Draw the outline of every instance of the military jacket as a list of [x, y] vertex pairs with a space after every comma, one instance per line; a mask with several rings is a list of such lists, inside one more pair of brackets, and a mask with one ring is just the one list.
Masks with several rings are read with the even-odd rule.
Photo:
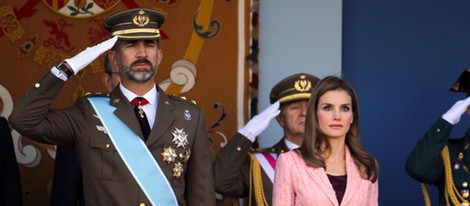
[[[238, 132], [219, 152], [216, 158], [215, 169], [215, 182], [216, 192], [227, 196], [240, 198], [245, 197], [251, 197], [250, 201], [252, 205], [256, 205], [254, 193], [257, 191], [252, 190], [252, 194], [250, 196], [250, 187], [253, 188], [253, 185], [250, 184], [250, 175], [251, 171], [250, 163], [251, 159], [249, 154], [256, 152], [270, 152], [279, 154], [280, 153], [289, 151], [283, 138], [276, 144], [273, 147], [261, 149], [253, 149], [251, 141]], [[261, 175], [263, 186], [263, 190], [266, 200], [269, 205], [272, 205], [272, 198], [273, 184], [265, 172], [262, 170]]]
[[[74, 105], [64, 109], [50, 109], [51, 104], [58, 95], [65, 82], [48, 72], [45, 77], [26, 93], [24, 97], [19, 101], [10, 117], [11, 124], [21, 134], [36, 141], [52, 144], [67, 145], [74, 145], [78, 155], [82, 170], [85, 205], [89, 206], [98, 205], [150, 205], [149, 201], [125, 165], [95, 112], [86, 97], [79, 98]], [[175, 97], [168, 96], [158, 87], [159, 92], [156, 118], [148, 139], [145, 143], [173, 189], [179, 205], [215, 205], [214, 189], [210, 145], [202, 111], [192, 103]], [[110, 106], [115, 107], [114, 114], [141, 138], [144, 139], [132, 105], [117, 86], [110, 95]], [[177, 147], [181, 138], [175, 138], [175, 133], [183, 133], [187, 142], [183, 147]], [[170, 160], [164, 160], [164, 155], [168, 153], [169, 147], [176, 152], [176, 157]], [[157, 181], [155, 184], [164, 184]]]
[[467, 201], [470, 193], [470, 150], [469, 146], [470, 140], [470, 130], [460, 139], [449, 138], [453, 125], [441, 118], [435, 122], [435, 123], [424, 135], [422, 139], [418, 141], [411, 153], [408, 157], [406, 163], [406, 170], [411, 177], [421, 182], [437, 186], [439, 193], [439, 205], [446, 205], [445, 194], [445, 173], [443, 161], [441, 154], [443, 148], [447, 145], [449, 150], [450, 164], [454, 184], [457, 190]]

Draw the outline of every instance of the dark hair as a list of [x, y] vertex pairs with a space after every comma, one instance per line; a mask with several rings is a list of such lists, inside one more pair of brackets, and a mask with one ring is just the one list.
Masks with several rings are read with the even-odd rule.
[[104, 57], [104, 72], [109, 75], [110, 78], [112, 78], [113, 73], [112, 69], [110, 65], [109, 55], [107, 53]]
[[355, 163], [358, 167], [365, 178], [373, 182], [377, 181], [378, 175], [378, 164], [374, 158], [369, 154], [361, 144], [360, 135], [360, 124], [358, 102], [356, 94], [351, 84], [341, 78], [334, 76], [327, 76], [321, 80], [314, 88], [309, 102], [306, 116], [305, 131], [305, 138], [299, 150], [304, 160], [308, 165], [316, 168], [321, 167], [326, 168], [325, 160], [322, 156], [331, 150], [331, 146], [327, 138], [321, 130], [318, 124], [317, 113], [318, 102], [321, 96], [327, 93], [325, 92], [338, 90], [347, 92], [351, 98], [353, 116], [354, 120], [351, 124], [350, 128], [346, 135], [345, 143], [348, 147], [352, 157]]

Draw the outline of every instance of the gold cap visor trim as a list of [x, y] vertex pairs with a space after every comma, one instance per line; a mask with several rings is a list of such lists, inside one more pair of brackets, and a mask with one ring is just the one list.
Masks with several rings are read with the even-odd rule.
[[[141, 28], [139, 29], [129, 29], [116, 31], [111, 34], [114, 36], [118, 36], [124, 38], [160, 38], [161, 36], [158, 29], [155, 29]], [[131, 35], [134, 34], [140, 34], [138, 33], [144, 34], [142, 33], [146, 33], [148, 35]]]
[[295, 94], [286, 96], [279, 99], [278, 101], [281, 103], [287, 102], [294, 101], [302, 99], [308, 99], [312, 96], [311, 95], [310, 93], [304, 93], [302, 94]]

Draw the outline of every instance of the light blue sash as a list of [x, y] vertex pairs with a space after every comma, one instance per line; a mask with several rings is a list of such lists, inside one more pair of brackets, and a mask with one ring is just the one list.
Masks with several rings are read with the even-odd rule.
[[99, 117], [108, 134], [120, 156], [131, 173], [153, 206], [158, 205], [169, 206], [178, 205], [177, 201], [171, 186], [158, 164], [155, 160], [143, 141], [124, 123], [113, 114], [115, 108], [109, 105], [109, 98], [103, 97], [89, 97], [88, 99]]

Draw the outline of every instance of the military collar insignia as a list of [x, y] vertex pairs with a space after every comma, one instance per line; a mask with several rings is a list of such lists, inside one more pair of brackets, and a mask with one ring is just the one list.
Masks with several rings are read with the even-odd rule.
[[184, 112], [184, 116], [186, 120], [190, 121], [192, 118], [192, 116], [189, 110], [185, 110]]

